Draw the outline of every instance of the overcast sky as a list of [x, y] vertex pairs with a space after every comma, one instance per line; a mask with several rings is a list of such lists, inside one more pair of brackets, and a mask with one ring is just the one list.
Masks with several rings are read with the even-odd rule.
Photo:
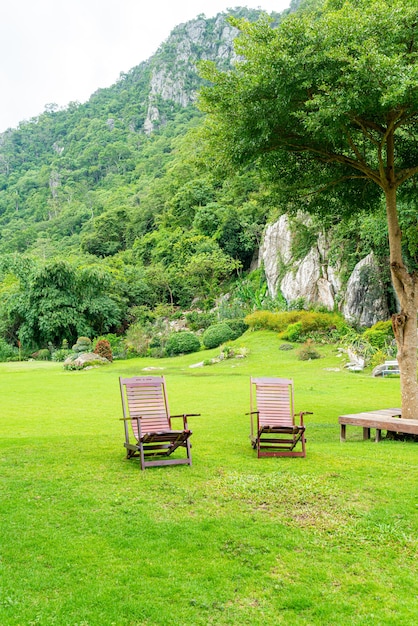
[[12, 0], [2, 2], [0, 14], [0, 132], [38, 115], [44, 111], [45, 105], [53, 103], [64, 106], [73, 101], [85, 102], [97, 88], [108, 87], [117, 81], [121, 72], [126, 72], [153, 54], [175, 26], [203, 14], [210, 17], [231, 7], [242, 6], [280, 12], [289, 6], [291, 0], [244, 0], [240, 2], [224, 0]]

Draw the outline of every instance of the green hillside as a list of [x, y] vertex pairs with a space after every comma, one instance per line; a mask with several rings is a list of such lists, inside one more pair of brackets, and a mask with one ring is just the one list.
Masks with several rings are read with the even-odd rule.
[[[16, 347], [18, 340], [33, 348], [45, 347], [48, 342], [74, 341], [81, 333], [91, 337], [111, 332], [119, 334], [141, 319], [140, 311], [154, 311], [157, 306], [210, 309], [222, 294], [232, 293], [231, 306], [244, 307], [230, 316], [241, 315], [256, 306], [282, 307], [285, 303], [280, 293], [276, 302], [269, 302], [262, 270], [248, 274], [261, 242], [265, 224], [290, 210], [296, 215], [302, 207], [267, 177], [257, 163], [228, 169], [209, 148], [203, 132], [204, 115], [195, 104], [199, 88], [205, 84], [198, 69], [199, 61], [213, 61], [220, 70], [228, 70], [237, 59], [233, 42], [238, 33], [223, 13], [209, 20], [203, 16], [175, 28], [153, 57], [123, 74], [114, 86], [96, 91], [84, 105], [73, 101], [63, 110], [51, 104], [38, 117], [0, 134], [0, 338]], [[295, 257], [301, 258], [324, 229], [333, 234], [330, 256], [338, 262], [343, 280], [361, 257], [372, 249], [383, 259], [387, 256], [385, 215], [383, 209], [374, 217], [360, 213], [341, 223], [338, 211], [338, 197], [333, 196], [336, 214], [325, 222], [314, 217], [311, 222], [297, 226]], [[230, 14], [254, 22], [260, 17], [260, 10], [236, 9]], [[276, 26], [282, 16], [273, 13], [270, 27]], [[294, 0], [286, 13], [297, 10], [301, 2]]]

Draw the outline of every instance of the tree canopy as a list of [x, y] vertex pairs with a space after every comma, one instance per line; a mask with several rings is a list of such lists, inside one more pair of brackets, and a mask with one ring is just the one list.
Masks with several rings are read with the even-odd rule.
[[212, 142], [216, 144], [225, 163], [242, 164], [255, 161], [283, 191], [305, 195], [305, 208], [335, 217], [379, 207], [381, 197], [385, 198], [392, 278], [402, 311], [393, 319], [400, 363], [403, 407], [406, 416], [412, 417], [418, 415], [418, 389], [416, 379], [418, 284], [410, 242], [416, 239], [416, 212], [404, 234], [400, 228], [402, 208], [398, 203], [402, 195], [409, 198], [418, 170], [418, 6], [414, 0], [315, 0], [273, 28], [266, 17], [253, 24], [240, 20], [231, 20], [242, 32], [235, 48], [241, 57], [232, 71], [222, 72], [209, 63], [202, 64], [202, 75], [212, 83], [201, 91], [201, 108], [209, 114], [207, 125]]

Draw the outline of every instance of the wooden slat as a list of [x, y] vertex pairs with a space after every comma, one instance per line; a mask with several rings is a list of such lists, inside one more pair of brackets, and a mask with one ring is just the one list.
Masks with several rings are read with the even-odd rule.
[[263, 378], [259, 379], [252, 379], [256, 390], [256, 408], [259, 412], [259, 426], [291, 426], [294, 424], [292, 400], [292, 381], [289, 379], [272, 379]]
[[[158, 431], [170, 430], [170, 424], [168, 412], [168, 408], [165, 394], [164, 381], [162, 377], [138, 377], [130, 379], [126, 379], [125, 385], [126, 389], [126, 394], [129, 416], [132, 418], [141, 418], [141, 430], [142, 434]], [[135, 419], [132, 422], [132, 429], [136, 438], [138, 438], [138, 425]]]

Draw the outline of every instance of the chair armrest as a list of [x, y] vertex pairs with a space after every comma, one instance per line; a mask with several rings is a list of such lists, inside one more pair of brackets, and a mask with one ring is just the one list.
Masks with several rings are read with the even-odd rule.
[[249, 412], [246, 412], [245, 415], [258, 415], [259, 413], [259, 411], [253, 411]]
[[131, 421], [141, 419], [143, 419], [143, 416], [136, 416], [134, 417], [130, 417], [118, 418], [120, 422], [121, 421]]
[[304, 426], [304, 418], [303, 420], [304, 415], [312, 415], [313, 413], [314, 412], [306, 411], [302, 411], [298, 413], [297, 413], [294, 414], [294, 418], [295, 417], [299, 415], [300, 421], [301, 426]]
[[187, 420], [188, 417], [193, 416], [199, 416], [202, 414], [181, 414], [177, 415], [173, 415], [169, 417], [170, 425], [171, 423], [171, 419], [176, 418], [183, 418], [183, 422], [184, 430], [189, 430]]

